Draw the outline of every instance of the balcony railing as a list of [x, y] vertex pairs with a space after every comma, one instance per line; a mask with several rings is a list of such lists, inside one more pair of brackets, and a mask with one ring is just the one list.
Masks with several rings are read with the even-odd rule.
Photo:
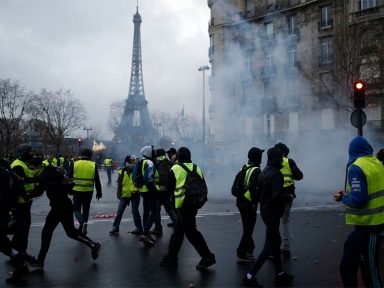
[[384, 17], [384, 6], [378, 6], [374, 7], [362, 10], [352, 13], [352, 20], [353, 22], [358, 21], [368, 20], [371, 18], [373, 18]]

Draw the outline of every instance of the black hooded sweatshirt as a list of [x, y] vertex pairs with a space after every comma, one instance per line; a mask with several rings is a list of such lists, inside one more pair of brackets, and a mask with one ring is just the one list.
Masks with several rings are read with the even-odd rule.
[[260, 212], [267, 216], [272, 216], [281, 217], [283, 213], [284, 209], [284, 203], [290, 199], [291, 199], [290, 195], [284, 193], [283, 188], [284, 181], [283, 176], [280, 170], [282, 167], [282, 160], [283, 154], [279, 149], [275, 148], [268, 149], [268, 157], [267, 166], [263, 170], [258, 179], [259, 187], [261, 189], [260, 202]]

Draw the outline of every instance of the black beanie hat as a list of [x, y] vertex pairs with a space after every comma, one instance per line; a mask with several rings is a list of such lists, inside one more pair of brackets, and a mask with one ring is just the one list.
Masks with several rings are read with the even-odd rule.
[[156, 155], [159, 156], [165, 156], [165, 150], [161, 148], [160, 148], [156, 150]]
[[262, 157], [262, 153], [265, 151], [256, 147], [252, 147], [248, 152], [248, 156], [249, 162], [255, 163], [260, 165]]
[[81, 149], [80, 155], [86, 157], [90, 159], [91, 157], [92, 159], [92, 150], [87, 148], [86, 148], [82, 150]]
[[288, 156], [288, 155], [290, 151], [288, 147], [284, 144], [280, 142], [278, 143], [273, 147], [280, 149], [283, 153], [285, 157]]

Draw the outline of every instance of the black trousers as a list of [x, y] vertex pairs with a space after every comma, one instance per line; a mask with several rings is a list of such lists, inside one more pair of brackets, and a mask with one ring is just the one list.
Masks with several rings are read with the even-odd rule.
[[73, 206], [69, 199], [65, 206], [58, 208], [51, 208], [48, 214], [42, 231], [41, 240], [41, 246], [40, 251], [38, 255], [38, 261], [44, 262], [47, 253], [49, 249], [53, 233], [59, 223], [61, 223], [68, 237], [83, 243], [91, 248], [96, 244], [91, 239], [80, 232], [75, 228], [74, 223], [73, 210]]
[[15, 215], [17, 223], [14, 235], [12, 239], [12, 248], [20, 252], [26, 253], [27, 251], [29, 233], [31, 222], [31, 211], [32, 201], [28, 201], [27, 203], [21, 204], [16, 204]]
[[10, 208], [6, 207], [0, 206], [0, 252], [8, 256], [10, 256], [12, 251], [12, 244], [7, 235], [8, 219]]
[[161, 221], [161, 216], [160, 214], [161, 210], [161, 206], [163, 206], [165, 210], [170, 217], [173, 223], [177, 221], [177, 215], [173, 208], [173, 206], [171, 202], [171, 197], [165, 193], [159, 192], [158, 201], [158, 205], [157, 214], [155, 218], [155, 227], [160, 229], [162, 228]]
[[358, 287], [358, 280], [357, 276], [359, 268], [360, 268], [364, 284], [367, 287], [383, 287], [383, 283], [380, 274], [380, 248], [384, 238], [382, 234], [373, 234], [363, 230], [355, 229], [348, 237], [344, 244], [344, 247], [342, 259], [340, 266], [340, 272], [344, 287]]
[[213, 255], [209, 249], [205, 240], [202, 234], [197, 230], [196, 225], [196, 217], [198, 209], [192, 207], [182, 206], [178, 211], [178, 216], [175, 228], [170, 240], [167, 256], [176, 260], [183, 242], [184, 236], [185, 235], [189, 241], [194, 247], [198, 253], [202, 257], [212, 257]]
[[253, 234], [257, 216], [256, 209], [251, 205], [239, 205], [238, 208], [241, 216], [243, 229], [243, 233], [239, 244], [237, 248], [237, 254], [240, 255], [244, 255], [248, 252], [252, 251], [256, 248], [255, 247], [254, 241], [252, 236]]

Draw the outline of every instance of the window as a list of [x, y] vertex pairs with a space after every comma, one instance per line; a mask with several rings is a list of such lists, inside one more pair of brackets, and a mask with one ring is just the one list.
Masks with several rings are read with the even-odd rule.
[[377, 3], [376, 2], [378, 1], [374, 0], [360, 0], [359, 2], [360, 10], [362, 10], [371, 8], [376, 7]]
[[291, 35], [295, 35], [296, 33], [296, 15], [291, 15], [287, 17], [288, 27], [288, 34]]
[[297, 81], [296, 81], [293, 79], [288, 79], [287, 82], [287, 97], [288, 95], [291, 99], [292, 97], [297, 95]]
[[271, 82], [264, 82], [264, 97], [267, 98], [273, 96], [271, 95], [272, 93], [272, 87]]
[[326, 109], [322, 109], [321, 112], [321, 128], [327, 130], [333, 129], [335, 126], [335, 119], [334, 110], [330, 108]]
[[323, 64], [331, 63], [332, 61], [332, 38], [330, 37], [322, 37], [324, 38], [320, 38], [320, 63]]
[[297, 63], [297, 52], [295, 48], [290, 48], [290, 50], [288, 52], [288, 68], [291, 69], [295, 68]]
[[321, 19], [320, 24], [321, 27], [328, 27], [333, 25], [333, 22], [331, 10], [331, 5], [325, 5], [327, 6], [322, 6], [320, 12], [321, 16], [320, 14]]
[[266, 23], [265, 26], [266, 38], [269, 39], [273, 38], [273, 24], [271, 21], [270, 23]]
[[333, 96], [331, 95], [332, 91], [332, 80], [331, 73], [329, 72], [325, 72], [320, 74], [320, 81], [319, 85], [320, 91], [319, 89], [320, 98], [327, 98]]
[[214, 38], [214, 34], [211, 34], [210, 37], [210, 54], [214, 54], [215, 52]]
[[265, 59], [265, 65], [266, 69], [268, 69], [272, 67], [273, 65], [273, 55], [271, 50], [269, 50], [266, 52]]
[[255, 6], [255, 1], [253, 0], [246, 0], [246, 11], [251, 12], [254, 10]]

